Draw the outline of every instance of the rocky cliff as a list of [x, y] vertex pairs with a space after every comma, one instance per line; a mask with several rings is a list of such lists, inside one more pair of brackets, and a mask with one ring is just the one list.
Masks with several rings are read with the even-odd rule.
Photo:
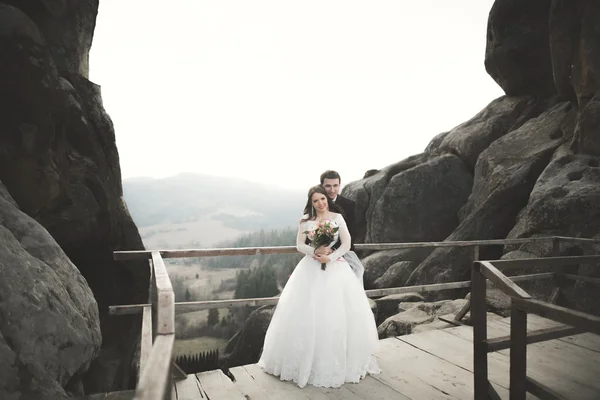
[[132, 385], [131, 365], [140, 329], [140, 317], [108, 317], [108, 305], [147, 302], [148, 264], [120, 263], [113, 261], [112, 250], [143, 248], [140, 237], [123, 201], [119, 161], [112, 122], [103, 107], [100, 87], [88, 80], [88, 55], [92, 41], [99, 0], [53, 0], [37, 1], [1, 0], [0, 5], [0, 170], [1, 193], [0, 232], [0, 274], [0, 398], [60, 398], [67, 395], [123, 389]]
[[[600, 32], [597, 22], [600, 17], [600, 3], [596, 1], [538, 0], [524, 2], [516, 0], [496, 0], [489, 14], [485, 67], [490, 76], [502, 87], [506, 95], [494, 100], [470, 120], [434, 138], [423, 153], [382, 169], [346, 186], [344, 194], [357, 201], [360, 215], [359, 242], [369, 243], [514, 238], [551, 235], [564, 235], [582, 237], [600, 237]], [[440, 248], [433, 251], [390, 251], [373, 253], [364, 258], [366, 287], [386, 287], [469, 279], [469, 250]], [[521, 256], [544, 256], [549, 254], [549, 246], [523, 245]], [[497, 257], [516, 249], [488, 250], [484, 256]], [[565, 246], [561, 250], [563, 254], [579, 254], [585, 249]]]

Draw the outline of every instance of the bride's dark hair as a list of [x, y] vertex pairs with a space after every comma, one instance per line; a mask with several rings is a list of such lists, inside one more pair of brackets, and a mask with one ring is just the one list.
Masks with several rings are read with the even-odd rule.
[[324, 194], [327, 199], [329, 211], [342, 214], [343, 216], [343, 212], [340, 207], [335, 204], [330, 198], [327, 193], [325, 189], [322, 185], [317, 185], [310, 188], [308, 192], [308, 197], [307, 202], [304, 209], [304, 214], [308, 216], [300, 221], [303, 222], [316, 218], [316, 213], [314, 208], [312, 205], [312, 196], [316, 193]]

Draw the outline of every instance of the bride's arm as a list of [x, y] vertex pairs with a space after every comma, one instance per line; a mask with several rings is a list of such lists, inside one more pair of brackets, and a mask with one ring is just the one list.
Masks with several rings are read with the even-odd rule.
[[303, 233], [306, 229], [306, 223], [300, 222], [298, 230], [296, 243], [296, 247], [298, 251], [307, 255], [312, 255], [316, 252], [314, 248], [306, 244], [307, 234]]
[[342, 215], [337, 215], [336, 222], [338, 223], [339, 229], [338, 231], [341, 244], [339, 248], [329, 255], [327, 256], [332, 262], [345, 254], [350, 250], [351, 244], [351, 237], [348, 228], [344, 219]]

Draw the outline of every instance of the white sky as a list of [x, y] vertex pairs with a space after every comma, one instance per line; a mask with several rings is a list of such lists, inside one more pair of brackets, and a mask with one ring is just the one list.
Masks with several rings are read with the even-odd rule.
[[365, 0], [361, 1], [345, 0], [169, 0], [101, 0], [90, 60], [90, 80], [102, 86], [104, 105], [114, 122], [123, 178], [139, 176], [165, 177], [185, 171], [235, 177], [293, 188], [307, 188], [316, 183], [322, 170], [337, 169], [345, 183], [361, 178], [366, 170], [383, 167], [422, 151], [434, 136], [465, 121], [503, 92], [485, 72], [484, 61], [487, 17], [494, 0]]

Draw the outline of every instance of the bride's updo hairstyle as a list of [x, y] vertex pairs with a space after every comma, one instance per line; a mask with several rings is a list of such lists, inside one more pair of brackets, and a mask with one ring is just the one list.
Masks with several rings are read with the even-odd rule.
[[339, 206], [336, 205], [330, 198], [327, 193], [325, 189], [322, 185], [317, 185], [309, 188], [307, 202], [304, 209], [304, 215], [307, 215], [308, 217], [301, 220], [303, 222], [314, 219], [316, 215], [316, 211], [312, 205], [312, 196], [316, 193], [324, 194], [328, 202], [328, 207], [329, 211], [337, 213], [343, 214]]

